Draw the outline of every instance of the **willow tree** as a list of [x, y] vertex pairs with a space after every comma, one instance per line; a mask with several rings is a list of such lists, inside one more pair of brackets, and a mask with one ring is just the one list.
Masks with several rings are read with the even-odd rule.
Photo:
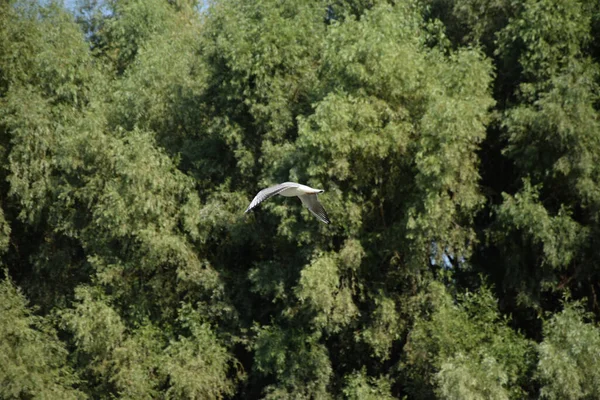
[[[5, 262], [9, 271], [28, 296], [46, 312], [53, 311], [72, 348], [72, 363], [82, 380], [74, 380], [89, 397], [154, 398], [160, 393], [174, 397], [215, 398], [232, 393], [239, 374], [224, 339], [216, 336], [207, 318], [199, 316], [200, 299], [218, 296], [220, 283], [193, 245], [200, 237], [197, 211], [200, 206], [193, 179], [178, 170], [176, 162], [157, 143], [157, 134], [147, 128], [122, 123], [119, 104], [115, 104], [114, 89], [125, 86], [121, 77], [127, 64], [136, 62], [137, 50], [114, 60], [112, 51], [93, 53], [72, 15], [55, 3], [43, 7], [34, 2], [3, 5], [2, 67], [4, 91], [2, 113], [3, 146], [6, 150], [4, 170], [9, 189], [2, 196], [11, 231]], [[119, 24], [143, 25], [148, 13], [158, 12], [158, 23], [168, 23], [163, 14], [182, 19], [178, 11], [159, 1], [123, 3], [124, 11], [117, 7], [108, 25], [114, 29]], [[139, 49], [151, 37], [150, 33], [135, 38]], [[60, 368], [60, 359], [46, 362]], [[124, 32], [134, 37], [138, 32], [134, 29]], [[120, 48], [116, 38], [110, 44]]]
[[[369, 365], [374, 376], [389, 374], [389, 360], [398, 361], [398, 350], [420, 305], [420, 292], [440, 269], [442, 257], [458, 264], [469, 255], [475, 240], [471, 218], [484, 199], [479, 191], [476, 150], [484, 136], [489, 107], [494, 104], [489, 93], [492, 65], [475, 49], [450, 50], [439, 25], [425, 23], [419, 4], [378, 4], [356, 17], [357, 7], [340, 5], [328, 8], [314, 2], [260, 2], [251, 4], [233, 1], [219, 3], [209, 11], [203, 55], [211, 72], [208, 88], [216, 113], [206, 129], [211, 136], [216, 129], [229, 155], [223, 157], [224, 171], [234, 170], [214, 195], [208, 210], [236, 223], [223, 231], [213, 265], [230, 276], [248, 327], [254, 332], [249, 346], [255, 357], [247, 394], [262, 389], [270, 397], [326, 397], [346, 382], [355, 389], [362, 366]], [[330, 226], [318, 225], [305, 210], [275, 201], [264, 204], [246, 220], [229, 214], [229, 209], [243, 209], [258, 187], [287, 180], [298, 181], [327, 189], [322, 198], [333, 222]], [[217, 212], [215, 202], [226, 200], [236, 205]]]
[[[3, 396], [36, 396], [146, 398], [451, 398], [595, 397], [598, 375], [588, 371], [598, 339], [595, 311], [598, 210], [597, 53], [598, 7], [591, 2], [458, 0], [452, 1], [218, 1], [199, 12], [196, 2], [154, 0], [82, 1], [75, 17], [60, 4], [21, 0], [0, 5], [0, 257], [4, 268], [2, 320], [14, 321], [15, 328], [1, 330], [8, 355]], [[259, 189], [288, 180], [326, 189], [320, 198], [333, 224], [319, 224], [299, 202], [272, 200], [246, 215], [242, 212]], [[31, 379], [14, 380], [18, 368], [28, 371]]]

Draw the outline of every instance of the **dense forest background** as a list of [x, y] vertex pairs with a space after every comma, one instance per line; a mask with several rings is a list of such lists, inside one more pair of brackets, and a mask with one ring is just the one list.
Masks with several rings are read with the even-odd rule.
[[[199, 4], [192, 0], [81, 0], [73, 8], [54, 1], [13, 0], [0, 2], [0, 396], [4, 399], [510, 399], [600, 399], [600, 74], [600, 3], [596, 0], [336, 0], [225, 0]], [[242, 212], [262, 187], [289, 180], [325, 189], [320, 198], [333, 224], [319, 223], [296, 199], [273, 198], [248, 215]]]

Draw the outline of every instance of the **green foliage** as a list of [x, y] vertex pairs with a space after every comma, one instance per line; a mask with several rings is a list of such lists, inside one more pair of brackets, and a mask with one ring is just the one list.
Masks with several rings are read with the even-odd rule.
[[365, 328], [360, 334], [360, 338], [372, 347], [373, 356], [383, 360], [388, 359], [393, 342], [399, 339], [399, 334], [402, 328], [396, 308], [395, 302], [390, 298], [380, 292], [374, 301], [376, 307], [372, 314], [372, 323]]
[[243, 378], [241, 371], [232, 380], [227, 377], [233, 360], [208, 324], [202, 320], [197, 310], [187, 305], [179, 309], [176, 328], [182, 333], [177, 337], [167, 334], [148, 321], [133, 328], [128, 328], [107, 297], [93, 288], [78, 288], [76, 295], [78, 302], [74, 308], [65, 311], [61, 316], [63, 326], [72, 333], [77, 347], [78, 363], [88, 377], [88, 390], [98, 396], [107, 393], [117, 394], [121, 398], [136, 399], [157, 397], [161, 388], [168, 388], [164, 394], [168, 398], [217, 399], [232, 393], [236, 381]]
[[62, 316], [63, 326], [72, 333], [76, 344], [79, 368], [86, 371], [88, 390], [96, 396], [106, 393], [118, 394], [121, 398], [155, 398], [158, 393], [156, 389], [165, 379], [163, 374], [157, 374], [157, 369], [164, 361], [160, 352], [163, 341], [157, 329], [148, 324], [132, 332], [125, 327], [124, 322], [115, 310], [100, 293], [94, 293], [90, 288], [79, 288], [77, 294], [78, 304], [71, 310], [67, 310]]
[[164, 34], [175, 28], [177, 21], [176, 16], [167, 2], [159, 0], [143, 1], [138, 0], [108, 1], [111, 18], [106, 18], [99, 30], [95, 34], [96, 46], [111, 63], [118, 72], [122, 73], [135, 59], [140, 48], [150, 37]]
[[383, 377], [375, 378], [367, 376], [364, 367], [361, 371], [352, 373], [346, 377], [346, 384], [343, 391], [347, 399], [352, 400], [390, 400], [395, 398], [391, 396], [391, 385], [388, 377]]
[[[14, 86], [39, 92], [54, 104], [66, 104], [74, 106], [82, 106], [88, 101], [95, 71], [91, 67], [91, 57], [78, 27], [74, 22], [72, 15], [53, 1], [46, 7], [41, 7], [34, 2], [21, 2], [12, 6], [9, 2], [2, 2], [2, 30], [0, 36], [0, 58], [2, 65], [0, 79], [3, 97], [7, 97], [9, 90]], [[36, 111], [35, 106], [30, 111]]]
[[544, 322], [544, 339], [539, 347], [539, 358], [537, 376], [542, 385], [541, 392], [541, 397], [551, 399], [591, 399], [600, 396], [600, 375], [598, 349], [600, 345], [600, 330], [597, 325], [585, 321], [589, 316], [584, 310], [580, 303], [565, 303], [563, 311], [555, 314], [551, 318]]
[[440, 399], [488, 399], [501, 400], [510, 399], [506, 387], [508, 381], [506, 373], [500, 364], [492, 357], [485, 357], [479, 360], [475, 360], [458, 352], [456, 355], [451, 357], [440, 365], [440, 369], [434, 379], [437, 386], [437, 394]]
[[[434, 0], [402, 1], [219, 0], [206, 4], [187, 0], [80, 0], [73, 14], [57, 1], [14, 0], [0, 3], [0, 263], [7, 268], [0, 292], [4, 322], [0, 397], [173, 399], [280, 398], [436, 398], [451, 399], [598, 398], [596, 369], [599, 306], [600, 136], [598, 121], [599, 4], [591, 0]], [[248, 215], [242, 212], [259, 188], [282, 181], [296, 181], [326, 190], [320, 197], [333, 223], [321, 224], [295, 199], [272, 198]], [[559, 306], [565, 289], [575, 301]]]
[[597, 165], [599, 142], [597, 133], [600, 129], [594, 104], [597, 100], [598, 87], [596, 83], [597, 67], [586, 62], [575, 62], [567, 70], [548, 81], [549, 89], [538, 93], [539, 99], [529, 105], [522, 105], [509, 110], [505, 124], [509, 143], [505, 150], [508, 157], [515, 160], [515, 164], [535, 180], [545, 183], [549, 188], [557, 190], [565, 188], [593, 213], [589, 216], [595, 220], [599, 199], [599, 195], [596, 188], [598, 176]]
[[[297, 297], [301, 304], [306, 303], [316, 316], [313, 322], [317, 327], [325, 326], [328, 331], [337, 332], [349, 324], [358, 316], [359, 312], [352, 298], [353, 289], [351, 273], [347, 273], [342, 277], [339, 273], [343, 271], [343, 267], [338, 267], [341, 260], [336, 260], [333, 255], [319, 257], [301, 271], [298, 285], [295, 289]], [[354, 243], [350, 243], [344, 248], [348, 249]]]
[[233, 395], [236, 381], [244, 377], [239, 370], [234, 379], [223, 379], [228, 373], [233, 358], [221, 344], [209, 324], [203, 321], [197, 310], [190, 307], [183, 307], [180, 311], [179, 322], [190, 332], [190, 336], [182, 336], [176, 341], [172, 341], [166, 350], [167, 356], [159, 367], [168, 375], [172, 386], [166, 393], [168, 398], [211, 399], [219, 399], [226, 395]]
[[[516, 246], [509, 239], [513, 229], [521, 233], [519, 244], [528, 243], [541, 248], [542, 266], [547, 266], [551, 269], [564, 269], [570, 264], [588, 235], [589, 231], [573, 220], [565, 209], [561, 208], [556, 216], [549, 216], [546, 208], [540, 204], [536, 188], [532, 188], [529, 182], [525, 180], [523, 189], [513, 197], [504, 193], [504, 201], [498, 210], [498, 216], [497, 241]], [[508, 247], [506, 252], [514, 251], [514, 247]]]
[[[359, 224], [340, 215], [342, 225], [351, 236], [359, 229], [385, 228], [396, 224], [411, 241], [404, 242], [403, 254], [420, 266], [428, 255], [431, 239], [438, 239], [440, 246], [458, 254], [467, 253], [472, 234], [469, 228], [469, 213], [478, 207], [480, 199], [476, 182], [478, 177], [474, 152], [483, 137], [487, 110], [493, 103], [487, 92], [491, 67], [476, 50], [465, 50], [446, 56], [443, 49], [427, 49], [428, 34], [416, 6], [410, 3], [393, 6], [376, 6], [359, 21], [350, 20], [332, 28], [324, 56], [324, 70], [329, 76], [327, 84], [336, 89], [316, 105], [314, 114], [300, 121], [298, 142], [302, 157], [293, 157], [306, 165], [306, 171], [318, 181], [339, 182], [347, 197], [343, 209], [352, 210], [357, 203], [364, 212]], [[436, 231], [452, 232], [442, 238], [437, 238]], [[474, 99], [463, 103], [464, 98]]]
[[407, 357], [403, 368], [408, 368], [414, 388], [413, 395], [417, 398], [430, 398], [432, 389], [442, 399], [483, 399], [490, 398], [499, 399], [520, 398], [524, 395], [518, 384], [526, 382], [534, 360], [534, 348], [533, 344], [508, 326], [508, 320], [499, 315], [496, 301], [489, 288], [483, 285], [477, 293], [468, 292], [458, 296], [457, 304], [441, 284], [435, 283], [429, 287], [429, 303], [427, 307], [430, 311], [417, 320], [405, 347]]
[[82, 399], [87, 397], [81, 392], [75, 388], [79, 380], [72, 369], [67, 365], [67, 350], [64, 345], [57, 337], [57, 333], [48, 319], [35, 315], [29, 307], [25, 298], [21, 292], [10, 279], [4, 279], [0, 284], [0, 318], [2, 322], [0, 326], [0, 361], [2, 365], [0, 372], [0, 396], [7, 399], [12, 398], [45, 398]]
[[[507, 17], [514, 12], [515, 2], [508, 0], [464, 0], [462, 1], [450, 1], [452, 16], [456, 19], [450, 24], [447, 23], [447, 27], [450, 33], [456, 33], [460, 32], [465, 36], [460, 41], [468, 41], [479, 42], [487, 46], [491, 46], [496, 31], [502, 28], [507, 22]], [[461, 29], [461, 25], [467, 27], [466, 32], [461, 32], [464, 28]], [[445, 3], [441, 0], [439, 3]]]
[[583, 1], [564, 2], [557, 0], [532, 0], [523, 2], [518, 13], [499, 33], [498, 53], [509, 53], [512, 46], [518, 47], [520, 52], [519, 61], [525, 79], [529, 81], [537, 81], [550, 77], [581, 55], [581, 49], [589, 39], [590, 29], [590, 18]]
[[284, 330], [280, 327], [266, 325], [256, 329], [257, 335], [254, 346], [255, 354], [255, 368], [257, 373], [275, 376], [278, 384], [270, 385], [265, 388], [266, 399], [292, 399], [329, 398], [327, 387], [331, 378], [332, 370], [326, 348], [318, 342], [319, 335], [306, 333], [298, 329], [288, 329]]
[[6, 220], [4, 212], [0, 207], [0, 254], [6, 252], [8, 248], [10, 240], [10, 235], [11, 231], [10, 226]]
[[502, 204], [497, 210], [497, 220], [491, 230], [494, 244], [500, 249], [508, 269], [504, 285], [518, 293], [518, 300], [528, 305], [539, 304], [543, 290], [560, 288], [569, 280], [573, 288], [581, 283], [579, 278], [596, 280], [595, 256], [588, 252], [597, 230], [599, 196], [597, 163], [600, 152], [597, 100], [597, 63], [585, 55], [590, 39], [590, 19], [592, 6], [590, 2], [531, 1], [515, 10], [516, 15], [498, 34], [497, 54], [506, 64], [517, 63], [520, 71], [515, 80], [520, 83], [514, 97], [515, 103], [505, 110], [501, 128], [506, 142], [501, 152], [514, 166], [515, 180], [510, 191], [513, 195], [502, 194]]

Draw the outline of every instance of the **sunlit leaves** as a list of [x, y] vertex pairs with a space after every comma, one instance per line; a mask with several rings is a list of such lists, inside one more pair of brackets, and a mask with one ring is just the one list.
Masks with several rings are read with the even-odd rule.
[[522, 394], [516, 384], [527, 377], [533, 358], [533, 347], [531, 343], [509, 327], [506, 320], [499, 316], [494, 298], [488, 288], [484, 287], [477, 293], [467, 293], [461, 296], [457, 305], [440, 284], [432, 284], [429, 290], [431, 313], [418, 319], [406, 345], [407, 364], [411, 367], [412, 381], [421, 397], [426, 398], [431, 394], [425, 389], [431, 383], [435, 383], [435, 393], [446, 399], [467, 398], [471, 399], [488, 398], [506, 399], [511, 398], [519, 398]]
[[509, 23], [499, 34], [499, 54], [511, 52], [511, 46], [522, 50], [519, 60], [524, 74], [527, 80], [536, 82], [547, 78], [558, 72], [573, 59], [581, 54], [581, 49], [589, 39], [590, 25], [590, 15], [585, 12], [584, 2], [576, 1], [566, 3], [559, 0], [533, 0], [524, 2], [518, 15], [510, 19]]
[[526, 2], [515, 10], [517, 14], [499, 34], [497, 53], [518, 75], [519, 88], [514, 94], [516, 102], [505, 110], [501, 124], [506, 142], [502, 153], [516, 166], [513, 187], [503, 195], [503, 204], [498, 210], [498, 245], [503, 251], [509, 272], [505, 277], [505, 284], [516, 289], [521, 299], [538, 300], [541, 290], [560, 287], [559, 278], [548, 269], [559, 269], [566, 272], [573, 288], [579, 286], [579, 265], [585, 265], [586, 275], [596, 277], [598, 273], [588, 251], [595, 235], [599, 216], [598, 167], [600, 148], [597, 104], [598, 92], [597, 78], [598, 70], [597, 63], [585, 55], [590, 38], [590, 3], [584, 2], [565, 3], [547, 0]]
[[[1, 397], [181, 398], [384, 399], [395, 397], [459, 399], [598, 398], [597, 354], [598, 330], [583, 304], [597, 311], [600, 136], [598, 132], [597, 4], [586, 1], [526, 0], [335, 1], [222, 0], [201, 9], [195, 1], [135, 0], [83, 1], [78, 25], [58, 2], [6, 1], [0, 7], [0, 261], [36, 308], [36, 316], [9, 280], [0, 289], [9, 325], [0, 327], [3, 349]], [[291, 179], [324, 190], [319, 196], [333, 223], [321, 224], [296, 199], [272, 198], [248, 214], [242, 212], [260, 188]], [[576, 299], [589, 295], [589, 302], [558, 309], [558, 293], [568, 286]], [[495, 281], [494, 291], [482, 284], [476, 273]]]
[[91, 87], [94, 83], [92, 75], [98, 73], [91, 67], [91, 57], [81, 31], [75, 23], [72, 15], [55, 2], [51, 2], [47, 7], [42, 7], [36, 2], [24, 1], [15, 6], [6, 1], [0, 6], [2, 25], [0, 37], [0, 62], [2, 66], [0, 76], [3, 92], [13, 86], [30, 85], [54, 103], [81, 107], [88, 101]]
[[267, 399], [295, 399], [328, 398], [327, 387], [331, 377], [332, 370], [326, 347], [318, 343], [319, 335], [310, 334], [298, 328], [282, 330], [279, 326], [264, 326], [257, 329], [257, 338], [254, 347], [255, 352], [256, 371], [262, 374], [276, 376], [277, 384], [266, 387]]
[[373, 352], [373, 356], [382, 360], [388, 359], [391, 348], [394, 341], [399, 339], [399, 333], [403, 331], [394, 300], [380, 293], [374, 299], [375, 306], [371, 316], [371, 321], [359, 335], [356, 339], [361, 340], [369, 344]]
[[48, 320], [34, 314], [30, 308], [24, 296], [11, 280], [5, 278], [0, 284], [0, 318], [2, 322], [0, 326], [0, 361], [2, 365], [0, 372], [0, 397], [5, 398], [47, 398], [80, 399], [86, 398], [85, 394], [74, 388], [78, 381], [77, 377], [67, 365], [67, 351], [63, 343], [58, 339], [56, 331]]
[[4, 211], [0, 207], [0, 254], [1, 254], [7, 251], [9, 243], [11, 229], [5, 218]]
[[346, 397], [350, 400], [390, 400], [394, 398], [390, 395], [391, 389], [389, 378], [384, 376], [378, 378], [368, 377], [364, 367], [362, 370], [349, 374], [346, 378], [346, 384], [343, 390]]
[[[300, 148], [304, 150], [309, 161], [307, 172], [312, 175], [322, 172], [330, 179], [340, 182], [349, 181], [350, 184], [373, 180], [381, 174], [380, 163], [374, 162], [406, 151], [411, 125], [406, 121], [407, 113], [393, 111], [384, 101], [374, 98], [358, 98], [340, 93], [329, 95], [319, 103], [315, 113], [306, 120], [301, 120], [301, 137], [299, 141]], [[329, 167], [326, 171], [322, 171], [324, 164]]]
[[360, 313], [353, 301], [354, 288], [352, 284], [352, 272], [341, 276], [336, 257], [324, 255], [317, 258], [302, 270], [296, 291], [296, 295], [301, 303], [308, 303], [311, 309], [316, 312], [315, 325], [327, 327], [328, 330], [335, 332], [340, 330], [343, 325], [347, 325]]
[[534, 183], [543, 182], [550, 188], [563, 188], [576, 195], [588, 210], [594, 220], [599, 218], [597, 214], [600, 202], [600, 195], [597, 190], [599, 151], [600, 147], [598, 113], [594, 106], [598, 96], [598, 87], [595, 80], [598, 75], [597, 66], [585, 62], [574, 62], [563, 72], [548, 80], [549, 90], [537, 93], [539, 99], [529, 105], [525, 104], [510, 110], [504, 123], [507, 129], [509, 143], [505, 150], [505, 154], [534, 179]]
[[[170, 378], [171, 386], [166, 393], [168, 398], [211, 399], [220, 399], [227, 395], [234, 395], [235, 382], [243, 376], [239, 365], [231, 365], [236, 363], [227, 349], [220, 344], [216, 336], [208, 324], [198, 315], [198, 311], [189, 307], [185, 307], [180, 310], [180, 323], [190, 332], [190, 336], [182, 336], [171, 342], [166, 351], [167, 356], [160, 367]], [[231, 367], [239, 370], [233, 379], [224, 379]]]
[[496, 359], [488, 356], [479, 361], [475, 361], [471, 358], [461, 353], [456, 354], [443, 362], [440, 367], [440, 371], [435, 375], [435, 382], [438, 387], [436, 391], [440, 399], [478, 399], [507, 400], [510, 398], [506, 389], [507, 379], [506, 373]]
[[600, 330], [597, 325], [586, 321], [586, 315], [579, 303], [570, 304], [565, 302], [563, 311], [552, 316], [544, 324], [544, 339], [539, 348], [539, 358], [537, 376], [542, 383], [541, 397], [548, 399], [581, 399], [594, 398], [600, 396], [600, 355], [598, 351], [600, 344]]
[[111, 18], [106, 18], [100, 29], [96, 33], [96, 46], [113, 64], [117, 71], [121, 73], [133, 62], [140, 48], [153, 34], [164, 34], [174, 27], [178, 20], [167, 2], [158, 0], [143, 1], [135, 0], [109, 2]]
[[208, 324], [199, 316], [198, 311], [187, 305], [178, 310], [177, 326], [184, 334], [169, 340], [166, 334], [147, 321], [134, 329], [128, 328], [111, 304], [110, 298], [91, 288], [80, 288], [77, 292], [78, 302], [73, 309], [62, 312], [63, 326], [75, 336], [80, 367], [85, 369], [94, 379], [88, 382], [88, 390], [94, 393], [118, 393], [121, 397], [134, 399], [155, 398], [162, 387], [167, 387], [166, 396], [170, 398], [217, 399], [232, 393], [235, 382], [243, 377], [241, 371], [231, 380], [226, 378], [230, 367], [234, 367], [232, 358], [218, 340]]
[[563, 208], [560, 209], [556, 216], [549, 215], [547, 210], [539, 202], [539, 197], [536, 189], [531, 187], [529, 182], [525, 181], [523, 190], [514, 196], [504, 195], [505, 200], [498, 210], [498, 221], [499, 225], [495, 237], [506, 243], [510, 243], [508, 237], [513, 229], [521, 233], [520, 242], [542, 247], [542, 264], [558, 269], [564, 269], [571, 263], [589, 234], [589, 230], [579, 224], [571, 218], [568, 211]]

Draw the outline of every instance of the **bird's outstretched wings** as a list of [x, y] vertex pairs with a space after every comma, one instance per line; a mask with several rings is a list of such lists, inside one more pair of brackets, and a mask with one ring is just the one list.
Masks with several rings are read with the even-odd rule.
[[295, 183], [289, 182], [284, 183], [278, 184], [264, 189], [259, 192], [254, 198], [248, 207], [245, 211], [245, 213], [251, 210], [262, 202], [278, 194], [282, 191], [288, 188], [293, 187], [297, 187], [301, 185]]
[[304, 195], [298, 196], [311, 213], [316, 216], [319, 220], [327, 224], [331, 223], [325, 210], [319, 201], [316, 194], [306, 194]]

